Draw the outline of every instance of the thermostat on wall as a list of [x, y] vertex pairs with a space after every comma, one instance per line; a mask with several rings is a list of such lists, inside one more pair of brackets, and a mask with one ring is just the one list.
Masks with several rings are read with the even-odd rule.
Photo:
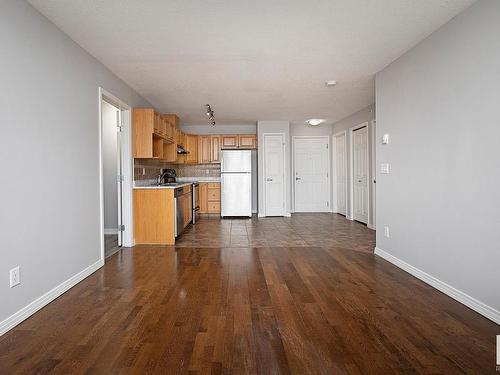
[[382, 144], [389, 144], [389, 134], [384, 134], [382, 138]]

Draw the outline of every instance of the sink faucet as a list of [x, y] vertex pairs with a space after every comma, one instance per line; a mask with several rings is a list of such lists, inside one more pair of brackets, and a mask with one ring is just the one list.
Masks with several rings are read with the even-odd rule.
[[163, 169], [160, 169], [160, 173], [158, 177], [157, 178], [157, 182], [159, 186], [162, 182], [163, 174], [164, 176]]

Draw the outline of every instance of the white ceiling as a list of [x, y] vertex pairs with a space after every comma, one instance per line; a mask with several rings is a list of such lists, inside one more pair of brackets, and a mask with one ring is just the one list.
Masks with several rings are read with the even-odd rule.
[[[379, 71], [446, 22], [472, 4], [475, 0], [213, 0], [27, 0], [36, 8], [94, 56], [164, 113], [178, 113], [183, 124], [207, 123], [204, 104], [211, 103], [218, 124], [239, 124], [254, 123], [259, 119], [283, 119], [299, 122], [309, 118], [324, 118], [333, 123], [374, 102], [374, 74]], [[325, 80], [338, 79], [337, 87], [325, 88]]]

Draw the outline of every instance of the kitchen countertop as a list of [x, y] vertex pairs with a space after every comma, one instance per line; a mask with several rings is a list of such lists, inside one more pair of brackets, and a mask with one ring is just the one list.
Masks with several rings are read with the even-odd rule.
[[143, 186], [139, 185], [138, 186], [134, 186], [133, 189], [173, 189], [185, 186], [191, 185], [193, 183], [191, 182], [180, 182], [176, 185], [175, 186], [171, 186], [151, 185], [147, 185]]

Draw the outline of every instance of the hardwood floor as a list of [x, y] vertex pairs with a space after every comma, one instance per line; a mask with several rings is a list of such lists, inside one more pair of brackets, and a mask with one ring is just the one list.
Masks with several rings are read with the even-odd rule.
[[[122, 374], [229, 373], [290, 374], [478, 374], [495, 373], [495, 335], [500, 333], [500, 327], [383, 260], [364, 250], [373, 232], [339, 221], [346, 220], [331, 214], [334, 225], [347, 228], [342, 237], [351, 235], [349, 247], [332, 246], [328, 240], [324, 246], [199, 247], [138, 247], [121, 251], [107, 259], [105, 266], [24, 322], [0, 338], [0, 374]], [[304, 238], [308, 238], [307, 230], [319, 232], [308, 215], [297, 215], [288, 221], [261, 219], [245, 222], [247, 232], [278, 228], [276, 238], [291, 236], [290, 228]], [[227, 224], [219, 222], [221, 233]], [[215, 220], [208, 226], [217, 228]]]

